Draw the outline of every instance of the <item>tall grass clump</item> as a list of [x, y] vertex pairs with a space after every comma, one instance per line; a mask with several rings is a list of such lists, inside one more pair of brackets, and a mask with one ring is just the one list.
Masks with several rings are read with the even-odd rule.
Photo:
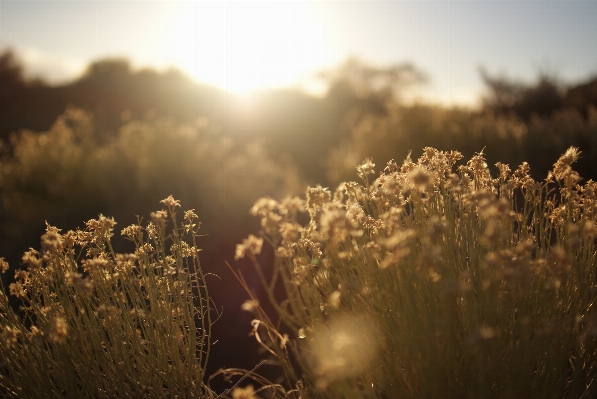
[[[407, 158], [401, 165], [391, 160], [376, 179], [373, 161], [367, 160], [356, 169], [363, 183], [346, 182], [333, 191], [320, 186], [308, 188], [305, 200], [296, 198], [278, 202], [268, 197], [258, 200], [251, 212], [261, 218], [261, 236], [251, 236], [237, 246], [236, 258], [249, 257], [281, 322], [267, 316], [240, 271], [235, 273], [251, 297], [242, 307], [254, 313], [253, 334], [281, 365], [288, 383], [305, 397], [324, 398], [590, 398], [596, 396], [597, 337], [596, 286], [597, 182], [583, 181], [572, 168], [580, 153], [572, 147], [557, 161], [545, 181], [534, 181], [525, 162], [512, 172], [507, 165], [497, 164], [499, 175], [493, 178], [481, 151], [460, 167], [461, 153], [426, 148], [416, 163]], [[273, 275], [267, 276], [258, 259], [265, 241], [276, 251]], [[308, 221], [300, 222], [303, 209], [308, 213]], [[287, 299], [279, 301], [282, 286]]]
[[[102, 216], [87, 222], [84, 230], [69, 231], [63, 234], [56, 228], [49, 225], [41, 239], [41, 252], [31, 249], [24, 254], [23, 261], [27, 268], [15, 272], [15, 282], [9, 286], [10, 293], [22, 303], [19, 315], [10, 306], [3, 286], [0, 295], [0, 396], [17, 398], [110, 397], [136, 398], [145, 397], [171, 397], [186, 398], [206, 397], [211, 394], [203, 382], [210, 346], [211, 316], [209, 299], [204, 276], [201, 270], [195, 238], [200, 225], [194, 211], [185, 211], [183, 221], [179, 223], [176, 212], [179, 202], [170, 197], [162, 201], [166, 208], [151, 214], [152, 221], [142, 226], [140, 222], [122, 229], [122, 235], [134, 242], [135, 252], [126, 254], [115, 253], [111, 244], [115, 223], [113, 219]], [[8, 270], [8, 264], [2, 259], [2, 272]]]

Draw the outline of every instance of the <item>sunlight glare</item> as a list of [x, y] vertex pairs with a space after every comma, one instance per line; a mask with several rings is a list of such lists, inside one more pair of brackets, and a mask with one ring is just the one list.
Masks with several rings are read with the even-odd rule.
[[299, 2], [185, 2], [180, 4], [163, 39], [160, 56], [171, 61], [197, 81], [211, 84], [237, 94], [246, 94], [258, 89], [280, 87], [295, 84], [331, 61], [325, 40], [325, 35], [315, 16], [306, 3]]

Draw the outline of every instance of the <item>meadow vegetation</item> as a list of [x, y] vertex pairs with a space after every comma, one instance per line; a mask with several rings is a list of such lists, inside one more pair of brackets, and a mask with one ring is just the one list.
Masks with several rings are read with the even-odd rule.
[[[82, 77], [60, 87], [26, 79], [11, 53], [0, 54], [0, 254], [4, 272], [0, 324], [0, 388], [3, 396], [24, 397], [80, 395], [179, 397], [414, 397], [594, 397], [597, 317], [594, 313], [597, 204], [597, 97], [590, 97], [597, 80], [576, 87], [560, 85], [544, 76], [531, 86], [485, 75], [489, 95], [480, 109], [451, 108], [403, 101], [405, 89], [421, 83], [426, 77], [409, 64], [386, 67], [369, 66], [355, 59], [320, 75], [330, 87], [322, 99], [291, 89], [261, 93], [245, 103], [213, 88], [195, 84], [176, 71], [134, 70], [125, 59], [93, 62]], [[178, 200], [189, 210], [180, 222]], [[165, 208], [155, 212], [155, 205], [165, 197]], [[136, 215], [150, 215], [148, 224]]]
[[[415, 163], [409, 157], [400, 165], [391, 160], [377, 178], [371, 159], [356, 168], [363, 183], [345, 182], [333, 191], [318, 186], [308, 188], [305, 200], [296, 198], [279, 202], [267, 197], [258, 200], [251, 211], [261, 219], [261, 236], [250, 236], [237, 246], [236, 257], [250, 257], [278, 317], [265, 313], [244, 278], [245, 269], [235, 273], [251, 298], [242, 307], [254, 313], [253, 335], [283, 367], [287, 378], [305, 397], [328, 398], [493, 398], [516, 397], [539, 398], [591, 398], [597, 394], [597, 314], [594, 309], [597, 298], [597, 184], [590, 180], [583, 183], [572, 167], [580, 153], [573, 146], [560, 157], [545, 180], [536, 182], [530, 175], [526, 162], [512, 171], [508, 165], [498, 163], [499, 175], [492, 177], [482, 152], [460, 166], [461, 153], [427, 148]], [[275, 269], [267, 278], [257, 257], [266, 241], [275, 252]], [[284, 300], [278, 300], [274, 291], [278, 281], [284, 286]], [[298, 211], [307, 211], [310, 221], [301, 224], [296, 216]]]
[[[559, 158], [544, 181], [534, 181], [525, 162], [513, 171], [508, 165], [498, 164], [499, 175], [492, 177], [482, 152], [462, 164], [459, 151], [446, 152], [427, 147], [416, 162], [407, 157], [401, 165], [391, 160], [377, 178], [371, 159], [356, 167], [362, 183], [344, 182], [333, 192], [320, 186], [307, 188], [305, 199], [290, 196], [279, 202], [269, 197], [259, 198], [250, 211], [260, 219], [261, 232], [247, 236], [236, 248], [235, 259], [249, 258], [274, 310], [267, 313], [245, 277], [250, 270], [233, 271], [249, 298], [241, 308], [254, 314], [252, 334], [269, 356], [263, 361], [280, 367], [283, 379], [271, 382], [255, 371], [223, 370], [217, 373], [228, 377], [233, 386], [217, 396], [205, 371], [209, 353], [213, 307], [199, 262], [196, 241], [200, 225], [194, 211], [185, 211], [182, 223], [177, 221], [179, 202], [171, 197], [162, 200], [165, 209], [150, 213], [151, 222], [133, 224], [120, 232], [135, 244], [134, 253], [116, 254], [111, 243], [115, 221], [104, 216], [88, 221], [85, 229], [63, 233], [48, 224], [39, 252], [31, 248], [21, 257], [27, 269], [17, 271], [8, 291], [21, 302], [21, 317], [12, 310], [2, 286], [0, 347], [3, 357], [0, 379], [3, 395], [14, 397], [112, 396], [117, 397], [170, 397], [295, 398], [483, 397], [592, 398], [597, 392], [594, 379], [597, 369], [597, 273], [597, 184], [591, 180], [584, 182], [572, 168], [580, 153], [574, 146]], [[272, 272], [260, 264], [265, 242], [275, 254]], [[10, 268], [2, 258], [2, 271]], [[283, 287], [282, 300], [275, 289]]]
[[[151, 214], [151, 221], [143, 225], [133, 224], [120, 232], [135, 244], [134, 253], [115, 253], [111, 241], [116, 223], [113, 219], [102, 216], [88, 221], [85, 229], [62, 233], [50, 224], [41, 238], [41, 251], [31, 249], [22, 256], [27, 269], [15, 271], [15, 283], [9, 285], [10, 294], [20, 300], [22, 317], [18, 316], [9, 305], [3, 285], [0, 295], [0, 350], [2, 354], [2, 371], [0, 375], [0, 391], [3, 397], [33, 398], [92, 397], [205, 397], [209, 391], [203, 382], [210, 349], [211, 307], [203, 273], [200, 266], [195, 238], [200, 226], [193, 211], [186, 211], [179, 226], [176, 210], [180, 202], [169, 197], [162, 201], [166, 208]], [[2, 273], [8, 269], [6, 262], [2, 259]]]

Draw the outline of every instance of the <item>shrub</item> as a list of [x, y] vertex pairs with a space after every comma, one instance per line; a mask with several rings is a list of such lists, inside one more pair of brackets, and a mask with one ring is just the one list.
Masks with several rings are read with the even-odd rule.
[[[288, 382], [306, 397], [329, 398], [479, 398], [525, 397], [530, 398], [591, 398], [597, 394], [595, 377], [597, 362], [596, 268], [597, 264], [597, 184], [591, 180], [581, 185], [579, 176], [570, 166], [580, 157], [577, 148], [571, 148], [558, 160], [545, 181], [534, 181], [525, 162], [512, 172], [508, 166], [498, 163], [499, 177], [491, 177], [483, 153], [476, 154], [464, 165], [456, 166], [462, 154], [426, 148], [416, 163], [407, 158], [401, 166], [392, 160], [373, 182], [374, 165], [369, 159], [356, 169], [364, 184], [345, 182], [333, 192], [319, 186], [307, 189], [305, 201], [297, 198], [280, 203], [266, 197], [256, 202], [251, 212], [261, 218], [261, 237], [252, 236], [237, 247], [237, 258], [250, 257], [283, 327], [265, 313], [239, 270], [237, 276], [251, 297], [242, 308], [254, 312], [253, 334], [282, 366]], [[267, 278], [257, 257], [265, 240], [275, 251], [274, 273]], [[274, 291], [282, 284], [287, 300], [279, 301]], [[307, 210], [310, 221], [301, 225], [298, 210]]]
[[297, 172], [291, 167], [281, 166], [269, 157], [265, 150], [257, 145], [247, 148], [236, 145], [231, 138], [222, 134], [216, 125], [205, 121], [194, 125], [178, 123], [171, 118], [159, 118], [151, 120], [134, 120], [123, 123], [117, 134], [107, 132], [99, 127], [95, 116], [81, 109], [70, 106], [48, 132], [22, 131], [12, 137], [12, 141], [4, 146], [6, 150], [0, 157], [0, 202], [1, 238], [0, 247], [4, 256], [18, 247], [19, 252], [11, 255], [16, 259], [20, 254], [21, 248], [30, 246], [43, 231], [44, 220], [64, 228], [74, 229], [80, 222], [103, 212], [130, 223], [134, 221], [134, 215], [150, 213], [156, 201], [171, 194], [200, 213], [210, 235], [219, 240], [231, 231], [228, 220], [234, 220], [236, 224], [248, 218], [246, 210], [259, 195], [282, 195], [296, 192], [300, 183]]
[[499, 161], [513, 165], [518, 165], [525, 161], [532, 165], [531, 175], [536, 179], [544, 179], [551, 167], [551, 162], [571, 146], [580, 148], [583, 154], [576, 167], [585, 178], [597, 179], [595, 163], [597, 156], [597, 113], [593, 107], [584, 118], [577, 110], [561, 110], [542, 118], [535, 116], [526, 122], [514, 116], [478, 112], [465, 109], [436, 107], [425, 105], [402, 106], [398, 105], [384, 118], [369, 116], [358, 118], [349, 124], [349, 137], [340, 145], [331, 151], [327, 159], [328, 177], [331, 181], [338, 183], [352, 178], [355, 164], [368, 157], [384, 163], [392, 159], [403, 159], [412, 150], [417, 157], [422, 155], [421, 149], [428, 146], [443, 150], [459, 149], [468, 159], [482, 149], [491, 164]]
[[[28, 269], [15, 272], [16, 281], [10, 285], [10, 293], [21, 300], [22, 321], [9, 305], [3, 286], [0, 295], [0, 352], [3, 360], [0, 369], [0, 391], [3, 397], [33, 398], [68, 397], [205, 397], [212, 393], [203, 383], [210, 347], [211, 315], [208, 293], [194, 240], [200, 225], [193, 211], [186, 211], [182, 223], [178, 224], [176, 209], [180, 204], [169, 196], [163, 202], [167, 209], [152, 213], [152, 220], [143, 227], [138, 223], [122, 229], [122, 234], [136, 244], [134, 253], [118, 254], [113, 251], [111, 240], [115, 223], [113, 219], [102, 216], [87, 222], [86, 229], [61, 234], [59, 229], [48, 225], [41, 242], [41, 251], [30, 249], [22, 258]], [[2, 272], [9, 267], [2, 258]]]

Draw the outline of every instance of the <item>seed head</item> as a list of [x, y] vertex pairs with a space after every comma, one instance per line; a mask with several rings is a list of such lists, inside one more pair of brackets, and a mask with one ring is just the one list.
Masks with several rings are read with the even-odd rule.
[[51, 320], [48, 331], [48, 336], [49, 340], [55, 343], [63, 343], [66, 341], [68, 330], [68, 325], [63, 317], [57, 316]]
[[358, 176], [362, 179], [362, 180], [367, 181], [368, 176], [375, 173], [375, 169], [374, 171], [375, 165], [371, 158], [367, 158], [362, 164], [356, 167]]
[[417, 167], [412, 171], [410, 175], [410, 179], [411, 189], [416, 189], [420, 191], [425, 191], [428, 186], [433, 184], [433, 176], [426, 169], [421, 167]]
[[19, 333], [19, 330], [15, 329], [10, 326], [5, 326], [0, 336], [0, 339], [2, 339], [4, 345], [9, 348], [13, 346], [17, 341], [17, 337]]
[[574, 183], [581, 179], [578, 173], [572, 170], [572, 164], [578, 160], [580, 152], [577, 147], [570, 147], [558, 160], [554, 165], [553, 171], [549, 173], [548, 179], [551, 179], [552, 175], [557, 180], [568, 180], [572, 183]]
[[263, 242], [263, 238], [258, 238], [251, 234], [240, 244], [237, 244], [235, 256], [235, 260], [238, 260], [246, 256], [253, 257], [256, 255], [260, 254]]
[[254, 399], [258, 398], [253, 394], [255, 393], [252, 385], [249, 385], [243, 388], [241, 387], [236, 387], [232, 392], [232, 398], [235, 399]]
[[4, 257], [0, 257], [0, 273], [3, 274], [9, 269], [9, 265], [8, 262], [6, 262]]
[[160, 201], [160, 203], [164, 204], [169, 207], [173, 208], [176, 207], [180, 207], [180, 200], [175, 200], [172, 195], [171, 195], [166, 198]]
[[241, 305], [241, 309], [245, 311], [250, 311], [248, 312], [255, 310], [259, 305], [259, 301], [254, 299], [250, 299], [252, 300], [247, 300]]
[[47, 227], [46, 232], [41, 238], [41, 250], [43, 254], [47, 251], [58, 250], [62, 245], [63, 241], [62, 237], [57, 228], [49, 226], [46, 221]]
[[160, 224], [164, 222], [167, 218], [168, 214], [166, 210], [158, 210], [160, 211], [152, 212], [151, 211], [150, 216], [155, 224]]
[[331, 194], [329, 190], [319, 185], [315, 187], [310, 187], [307, 189], [306, 196], [307, 208], [311, 211], [315, 210], [322, 207], [325, 203], [329, 202], [331, 198]]

